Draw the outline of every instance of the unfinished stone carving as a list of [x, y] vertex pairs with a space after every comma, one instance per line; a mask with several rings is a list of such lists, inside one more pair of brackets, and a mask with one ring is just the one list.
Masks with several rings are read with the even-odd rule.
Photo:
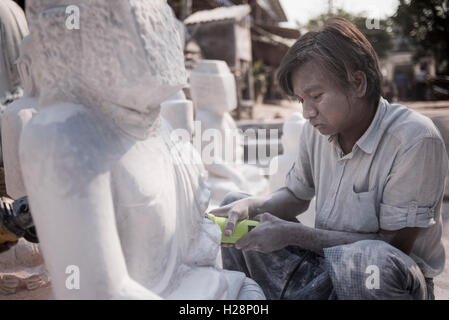
[[[23, 95], [23, 91], [20, 85], [20, 80], [17, 68], [15, 62], [19, 55], [19, 47], [22, 40], [28, 33], [28, 27], [23, 10], [12, 0], [2, 0], [0, 3], [0, 117], [1, 117], [6, 105], [19, 98]], [[4, 181], [4, 172], [1, 145], [1, 134], [0, 137], [0, 196], [6, 195], [6, 189]]]
[[[243, 152], [242, 137], [238, 132], [236, 124], [229, 112], [237, 107], [237, 101], [235, 80], [226, 63], [218, 60], [201, 60], [190, 74], [190, 83], [191, 93], [196, 109], [196, 120], [201, 121], [201, 131], [194, 134], [201, 134], [201, 155], [209, 176], [208, 182], [211, 187], [212, 195], [211, 206], [218, 206], [229, 191], [236, 191], [246, 192], [254, 195], [266, 192], [268, 184], [260, 169], [243, 163]], [[214, 149], [208, 153], [208, 147], [214, 142]]]
[[[20, 56], [17, 62], [17, 66], [24, 91], [24, 97], [16, 100], [7, 106], [1, 120], [2, 146], [5, 172], [6, 188], [8, 195], [14, 199], [20, 198], [26, 195], [20, 166], [19, 153], [19, 140], [23, 129], [35, 112], [38, 105], [37, 93], [38, 94], [36, 75], [32, 74], [32, 47], [29, 37], [25, 37], [20, 48]], [[0, 299], [14, 297], [22, 299], [34, 299], [48, 297], [48, 294], [43, 296], [41, 290], [34, 290], [49, 286], [49, 279], [38, 244], [31, 243], [24, 239], [20, 239], [16, 245], [6, 252], [0, 253]]]
[[0, 64], [0, 105], [5, 104], [21, 96], [20, 79], [15, 62], [19, 55], [19, 47], [22, 40], [29, 32], [28, 27], [23, 10], [12, 0], [2, 0], [0, 3]]
[[169, 7], [164, 0], [77, 0], [82, 17], [79, 31], [65, 29], [65, 6], [72, 4], [71, 0], [36, 0], [27, 2], [32, 40], [38, 57], [36, 66], [41, 73], [40, 102], [42, 107], [25, 128], [21, 139], [20, 156], [24, 180], [47, 267], [52, 279], [54, 297], [65, 299], [226, 299], [263, 297], [260, 288], [241, 273], [221, 270], [215, 264], [220, 238], [219, 228], [204, 217], [208, 201], [209, 192], [203, 181], [201, 166], [186, 164], [182, 153], [170, 139], [168, 125], [160, 116], [160, 104], [182, 88], [186, 81], [181, 44]]
[[50, 282], [39, 247], [39, 245], [29, 242], [21, 237], [16, 245], [7, 251], [0, 254], [0, 300], [14, 296], [20, 295], [20, 299], [35, 299], [42, 294], [41, 290], [35, 292], [34, 290], [50, 286]]
[[1, 133], [3, 138], [2, 142], [6, 187], [8, 195], [14, 199], [18, 199], [27, 195], [23, 181], [20, 165], [19, 154], [19, 144], [20, 136], [24, 128], [38, 108], [39, 102], [37, 85], [39, 82], [34, 79], [38, 76], [32, 73], [32, 53], [33, 47], [31, 43], [31, 39], [27, 35], [24, 39], [20, 48], [20, 56], [17, 62], [17, 65], [24, 91], [24, 96], [8, 105], [2, 117], [2, 122]]
[[183, 91], [179, 91], [179, 92], [165, 101], [161, 105], [161, 115], [170, 125], [173, 130], [183, 130], [188, 136], [188, 141], [191, 141], [193, 136], [194, 130], [194, 112], [193, 105], [192, 101], [186, 99], [185, 95]]
[[[273, 174], [269, 176], [269, 182], [270, 192], [273, 192], [285, 186], [286, 175], [291, 168], [298, 157], [299, 148], [299, 142], [301, 138], [301, 131], [303, 126], [306, 122], [301, 113], [295, 112], [288, 118], [286, 120], [283, 125], [283, 134], [281, 138], [283, 149], [283, 154], [275, 157], [270, 162], [270, 170]], [[298, 216], [298, 220], [307, 226], [314, 227], [315, 215], [315, 197], [310, 203], [308, 210], [302, 214]]]

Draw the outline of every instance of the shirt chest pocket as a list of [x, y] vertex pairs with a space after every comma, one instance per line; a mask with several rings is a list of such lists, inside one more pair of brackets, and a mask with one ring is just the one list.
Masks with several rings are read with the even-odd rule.
[[379, 231], [379, 222], [377, 210], [377, 186], [369, 191], [365, 192], [355, 192], [353, 187], [348, 195], [344, 211], [343, 226], [345, 231], [351, 232], [374, 233]]

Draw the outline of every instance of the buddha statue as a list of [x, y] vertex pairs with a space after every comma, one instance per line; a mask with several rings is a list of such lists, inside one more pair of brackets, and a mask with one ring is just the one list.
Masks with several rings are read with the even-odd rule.
[[229, 112], [237, 108], [237, 99], [235, 79], [225, 61], [215, 60], [201, 60], [190, 74], [190, 90], [196, 110], [196, 120], [201, 123], [201, 132], [195, 132], [201, 142], [194, 145], [200, 147], [199, 151], [209, 175], [208, 182], [211, 188], [211, 207], [217, 207], [222, 201], [228, 192], [239, 191], [255, 195], [266, 193], [268, 184], [261, 169], [244, 163], [243, 137], [239, 131], [235, 122]]
[[0, 3], [0, 64], [0, 105], [4, 105], [21, 96], [22, 94], [19, 74], [15, 63], [17, 58], [19, 57], [19, 47], [23, 38], [29, 33], [27, 22], [23, 10], [13, 0], [2, 0]]
[[[22, 40], [28, 33], [28, 27], [24, 12], [13, 0], [2, 0], [0, 3], [0, 117], [1, 117], [7, 105], [16, 99], [20, 98], [23, 94], [18, 71], [15, 63], [19, 55], [19, 47]], [[0, 196], [6, 196], [6, 188], [4, 178], [4, 172], [1, 145], [1, 134], [0, 136]]]
[[195, 148], [192, 143], [194, 132], [194, 115], [193, 104], [191, 100], [187, 100], [183, 91], [180, 91], [162, 103], [161, 104], [161, 117], [166, 120], [169, 126], [170, 137], [173, 143], [175, 143], [178, 152], [181, 148], [183, 155], [183, 161], [185, 164], [200, 165], [203, 179], [207, 180], [207, 173], [203, 166], [201, 156]]
[[194, 112], [193, 105], [192, 101], [186, 99], [184, 92], [182, 90], [177, 93], [163, 102], [161, 105], [161, 115], [169, 124], [173, 130], [183, 130], [186, 135], [186, 140], [191, 142], [193, 137], [194, 131]]
[[[23, 97], [15, 100], [6, 107], [1, 119], [2, 123], [1, 129], [3, 158], [4, 162], [6, 189], [7, 193], [11, 198], [16, 199], [26, 196], [26, 192], [21, 172], [19, 156], [19, 142], [21, 133], [35, 112], [38, 105], [37, 75], [33, 74], [32, 59], [32, 46], [30, 37], [26, 36], [23, 40], [20, 49], [20, 55], [16, 63], [24, 93]], [[22, 238], [8, 251], [0, 253], [0, 299], [42, 299], [49, 298], [49, 292], [50, 280], [46, 271], [42, 255], [38, 244], [32, 243]]]
[[19, 156], [19, 146], [20, 136], [24, 128], [38, 108], [39, 102], [38, 97], [39, 93], [38, 86], [39, 81], [36, 81], [38, 74], [33, 73], [32, 58], [32, 52], [33, 48], [30, 37], [28, 36], [24, 38], [20, 47], [20, 55], [17, 61], [17, 66], [24, 91], [24, 96], [8, 105], [3, 114], [2, 119], [1, 134], [3, 138], [2, 143], [3, 156], [5, 172], [5, 178], [7, 194], [14, 199], [18, 199], [26, 195], [26, 192], [22, 177]]
[[81, 0], [76, 3], [82, 13], [79, 31], [65, 28], [65, 7], [74, 3], [70, 0], [35, 0], [27, 2], [27, 12], [41, 80], [39, 99], [40, 108], [23, 130], [19, 150], [23, 177], [46, 265], [52, 280], [53, 297], [60, 299], [263, 299], [261, 288], [242, 273], [219, 269], [216, 262], [221, 236], [219, 228], [204, 216], [209, 200], [209, 191], [202, 178], [202, 165], [185, 164], [183, 150], [170, 138], [170, 127], [160, 115], [160, 104], [186, 86], [186, 77], [181, 44], [170, 9], [165, 0]]

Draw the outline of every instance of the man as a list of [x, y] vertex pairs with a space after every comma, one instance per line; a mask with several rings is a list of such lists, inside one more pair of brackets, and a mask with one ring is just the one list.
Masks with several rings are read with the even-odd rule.
[[[445, 147], [440, 134], [431, 120], [401, 105], [391, 105], [380, 96], [381, 75], [376, 54], [368, 41], [352, 23], [340, 18], [328, 20], [321, 31], [304, 34], [290, 49], [282, 61], [278, 76], [280, 84], [286, 93], [299, 99], [303, 106], [303, 114], [308, 121], [301, 136], [298, 159], [287, 175], [285, 187], [265, 197], [248, 197], [242, 194], [227, 195], [222, 207], [210, 213], [229, 217], [224, 233], [230, 235], [238, 220], [258, 217], [260, 224], [236, 243], [236, 248], [222, 248], [224, 268], [244, 271], [261, 285], [268, 299], [433, 299], [433, 278], [444, 269], [445, 253], [441, 242], [442, 222], [440, 211], [444, 190], [444, 180], [448, 165]], [[316, 197], [316, 228], [310, 228], [296, 222], [295, 217], [306, 210], [312, 197]]]

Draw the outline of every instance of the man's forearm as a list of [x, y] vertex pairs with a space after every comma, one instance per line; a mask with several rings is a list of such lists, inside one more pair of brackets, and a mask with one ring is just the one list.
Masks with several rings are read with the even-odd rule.
[[309, 205], [310, 201], [298, 199], [287, 189], [289, 188], [284, 187], [272, 193], [265, 197], [257, 197], [255, 202], [249, 212], [250, 218], [262, 213], [268, 212], [277, 217], [284, 220], [289, 221], [296, 221], [296, 216], [302, 213], [307, 210]]
[[285, 233], [288, 237], [288, 244], [298, 246], [304, 249], [313, 251], [323, 256], [323, 249], [325, 248], [352, 243], [363, 240], [383, 240], [389, 242], [389, 237], [379, 233], [358, 233], [329, 230], [311, 228], [298, 223], [288, 223], [286, 226]]

